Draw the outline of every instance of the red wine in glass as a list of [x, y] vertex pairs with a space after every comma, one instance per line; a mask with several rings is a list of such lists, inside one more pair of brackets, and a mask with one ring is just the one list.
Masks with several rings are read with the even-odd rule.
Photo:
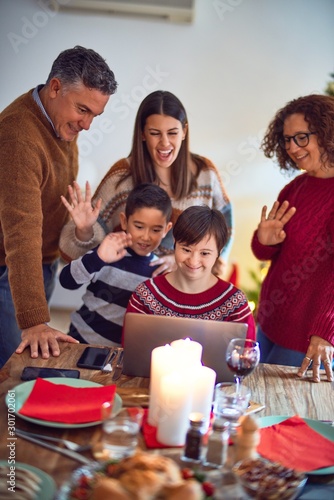
[[227, 361], [227, 364], [230, 370], [236, 374], [238, 376], [243, 378], [248, 375], [253, 371], [256, 366], [256, 365], [253, 360], [249, 359], [241, 354], [239, 361], [235, 364], [230, 360]]
[[246, 339], [232, 339], [229, 344], [226, 353], [226, 361], [229, 368], [234, 374], [237, 384], [241, 384], [245, 376], [249, 375], [255, 368], [258, 364], [260, 359], [260, 352], [258, 343], [255, 341]]

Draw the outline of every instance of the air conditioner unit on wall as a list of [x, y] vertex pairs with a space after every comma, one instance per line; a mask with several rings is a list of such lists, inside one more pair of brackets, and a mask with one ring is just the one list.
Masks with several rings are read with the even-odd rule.
[[53, 0], [60, 10], [82, 10], [109, 13], [110, 14], [133, 15], [158, 18], [180, 23], [191, 23], [194, 18], [194, 8], [195, 0]]

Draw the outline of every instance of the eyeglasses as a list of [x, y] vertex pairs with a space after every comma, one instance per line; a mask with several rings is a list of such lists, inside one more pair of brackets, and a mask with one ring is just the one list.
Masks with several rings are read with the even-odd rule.
[[280, 145], [283, 149], [288, 150], [290, 149], [290, 146], [291, 138], [297, 146], [302, 147], [306, 147], [309, 143], [309, 137], [314, 134], [317, 134], [314, 132], [310, 132], [308, 133], [299, 133], [293, 136], [286, 136], [282, 138], [279, 142]]

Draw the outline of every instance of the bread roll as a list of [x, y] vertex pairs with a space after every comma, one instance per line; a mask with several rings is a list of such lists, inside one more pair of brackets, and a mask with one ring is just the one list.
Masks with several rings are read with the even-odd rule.
[[157, 499], [176, 500], [201, 500], [202, 494], [197, 493], [202, 492], [200, 484], [193, 480], [185, 481], [182, 478], [180, 469], [176, 463], [171, 459], [163, 456], [140, 452], [133, 456], [125, 459], [115, 466], [115, 470], [112, 477], [105, 477], [98, 479], [93, 492], [92, 500], [153, 500]]
[[94, 487], [91, 498], [91, 500], [129, 500], [129, 496], [122, 486], [118, 480], [112, 478], [104, 477], [99, 478], [99, 479]]
[[202, 500], [203, 496], [203, 491], [200, 483], [193, 479], [189, 479], [177, 486], [168, 486], [163, 489], [162, 496], [165, 500]]

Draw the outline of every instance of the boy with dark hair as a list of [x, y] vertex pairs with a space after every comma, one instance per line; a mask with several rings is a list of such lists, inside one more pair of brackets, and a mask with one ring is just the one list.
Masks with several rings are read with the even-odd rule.
[[172, 210], [170, 198], [164, 190], [157, 185], [149, 184], [142, 184], [131, 191], [127, 199], [125, 211], [120, 214], [121, 226], [124, 232], [114, 233], [109, 233], [98, 247], [64, 267], [60, 275], [60, 282], [63, 287], [69, 289], [76, 289], [89, 282], [86, 292], [83, 296], [83, 304], [79, 310], [71, 314], [71, 322], [69, 334], [81, 342], [114, 346], [120, 346], [123, 321], [126, 308], [130, 297], [136, 286], [147, 278], [151, 276], [156, 266], [149, 265], [159, 258], [153, 253], [172, 225], [170, 221]]

